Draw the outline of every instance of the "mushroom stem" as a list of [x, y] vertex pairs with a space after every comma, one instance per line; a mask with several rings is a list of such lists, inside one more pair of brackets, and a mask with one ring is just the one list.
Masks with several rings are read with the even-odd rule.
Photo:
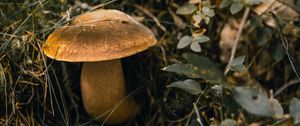
[[[105, 123], [112, 124], [120, 123], [124, 122], [135, 115], [137, 111], [137, 105], [135, 101], [130, 97], [126, 97], [126, 90], [121, 61], [119, 60], [108, 60], [110, 61], [88, 62], [83, 63], [82, 71], [81, 76], [81, 87], [83, 102], [85, 108], [87, 112], [95, 118], [101, 121], [105, 121], [106, 117], [109, 116]], [[109, 114], [112, 112], [110, 116]]]

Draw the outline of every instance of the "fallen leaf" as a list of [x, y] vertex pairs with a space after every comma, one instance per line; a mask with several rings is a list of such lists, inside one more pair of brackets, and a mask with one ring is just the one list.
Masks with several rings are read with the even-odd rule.
[[248, 112], [257, 115], [271, 117], [274, 115], [274, 111], [273, 111], [270, 103], [268, 99], [268, 97], [266, 93], [263, 89], [255, 88], [248, 86], [239, 86], [241, 87], [236, 87], [235, 86], [233, 95], [235, 100]]

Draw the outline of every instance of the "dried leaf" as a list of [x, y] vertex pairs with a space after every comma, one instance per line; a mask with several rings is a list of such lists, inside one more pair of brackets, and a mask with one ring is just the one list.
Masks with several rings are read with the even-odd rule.
[[225, 24], [221, 32], [220, 36], [220, 40], [219, 45], [221, 49], [222, 52], [221, 53], [220, 58], [223, 63], [227, 63], [229, 59], [230, 54], [230, 50], [231, 50], [234, 44], [235, 38], [237, 34], [238, 30], [237, 31], [238, 27], [238, 26], [234, 25], [237, 24], [235, 20], [231, 18], [230, 18], [228, 22], [228, 23]]
[[189, 0], [189, 3], [192, 4], [197, 4], [201, 2], [203, 0]]
[[274, 5], [273, 3], [272, 6], [267, 10], [274, 13], [275, 13], [280, 20], [286, 20], [290, 21], [293, 20], [295, 20], [293, 21], [298, 20], [299, 14], [299, 13], [289, 6], [279, 1], [275, 1]]
[[[281, 20], [289, 20], [287, 21], [295, 20], [293, 21], [298, 20], [299, 14], [300, 13], [296, 13], [298, 12], [294, 10], [297, 8], [292, 8], [292, 7], [287, 5], [285, 2], [286, 1], [267, 0], [264, 0], [262, 4], [254, 8], [254, 12], [258, 15], [260, 16], [261, 15], [264, 13], [269, 12], [271, 12], [277, 15], [277, 17]], [[272, 17], [268, 16], [264, 16], [264, 19], [267, 25], [271, 27], [276, 27], [276, 26]]]
[[196, 13], [192, 16], [194, 23], [192, 24], [196, 27], [200, 27], [199, 24], [202, 20], [204, 17], [205, 19], [205, 15], [202, 14], [197, 12], [198, 13]]
[[169, 8], [168, 9], [169, 11], [176, 26], [181, 29], [184, 29], [186, 25], [181, 18], [177, 15]]
[[263, 3], [255, 7], [253, 10], [257, 15], [260, 15], [268, 10], [275, 0], [264, 0]]
[[195, 29], [192, 34], [193, 37], [196, 38], [203, 35], [206, 31], [206, 29], [204, 28], [198, 28], [200, 29]]

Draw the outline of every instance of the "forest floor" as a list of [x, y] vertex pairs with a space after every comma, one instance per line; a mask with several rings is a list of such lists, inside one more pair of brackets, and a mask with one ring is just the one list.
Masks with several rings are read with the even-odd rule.
[[124, 12], [143, 24], [151, 30], [159, 43], [145, 51], [132, 56], [121, 59], [124, 71], [127, 86], [131, 89], [127, 94], [133, 97], [140, 107], [138, 114], [133, 118], [120, 125], [189, 125], [194, 126], [219, 125], [224, 126], [243, 125], [299, 125], [300, 121], [300, 32], [300, 0], [294, 0], [281, 1], [269, 0], [273, 4], [264, 3], [260, 0], [242, 0], [238, 3], [234, 0], [192, 0], [188, 1], [170, 0], [76, 0], [72, 1], [62, 0], [0, 0], [0, 125], [105, 125], [105, 123], [97, 121], [87, 114], [83, 106], [80, 87], [81, 62], [66, 62], [53, 60], [44, 55], [42, 46], [53, 31], [62, 26], [67, 25], [79, 15], [97, 9], [115, 9]]

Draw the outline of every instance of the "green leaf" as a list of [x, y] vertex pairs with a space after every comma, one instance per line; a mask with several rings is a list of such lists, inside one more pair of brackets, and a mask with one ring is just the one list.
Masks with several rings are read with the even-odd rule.
[[275, 50], [272, 54], [273, 59], [277, 62], [281, 61], [284, 57], [285, 55], [284, 47], [280, 44], [276, 44], [275, 49]]
[[222, 0], [219, 7], [222, 8], [224, 8], [228, 6], [232, 3], [232, 0]]
[[257, 115], [271, 117], [274, 115], [274, 111], [272, 109], [271, 104], [270, 104], [266, 93], [264, 90], [252, 87], [248, 87], [244, 86], [242, 87], [235, 87], [234, 90], [233, 94], [234, 98], [247, 112]]
[[212, 7], [211, 4], [211, 2], [209, 1], [205, 1], [201, 0], [202, 2], [202, 6], [205, 7]]
[[192, 40], [192, 38], [190, 36], [186, 35], [182, 37], [179, 41], [177, 45], [177, 49], [181, 49], [186, 47], [191, 44]]
[[299, 124], [300, 122], [300, 101], [299, 99], [294, 97], [291, 101], [289, 107], [290, 114], [292, 117], [294, 121], [294, 124]]
[[257, 31], [257, 36], [258, 46], [262, 46], [266, 44], [271, 38], [272, 36], [272, 31], [271, 29], [267, 27], [262, 27], [264, 28], [259, 28], [258, 33]]
[[275, 117], [282, 117], [284, 113], [283, 110], [283, 109], [281, 105], [277, 99], [271, 98], [270, 97], [269, 101], [271, 105], [272, 109], [275, 113]]
[[233, 2], [233, 4], [231, 4], [230, 9], [231, 14], [235, 14], [242, 10], [244, 6], [242, 3], [238, 2]]
[[300, 1], [299, 0], [294, 2], [297, 2], [293, 5], [295, 5], [295, 8], [299, 13], [300, 9]]
[[221, 70], [211, 61], [208, 58], [194, 54], [188, 53], [184, 53], [183, 56], [190, 64], [173, 64], [163, 68], [162, 70], [170, 72], [174, 72], [178, 74], [182, 74], [190, 78], [201, 78], [209, 82], [216, 83], [220, 83], [218, 84], [224, 83], [226, 82], [223, 74]]
[[240, 56], [236, 58], [232, 61], [232, 65], [238, 65], [243, 64], [244, 60], [245, 60], [245, 56], [243, 55], [244, 56]]
[[188, 79], [184, 81], [179, 81], [171, 83], [172, 84], [167, 85], [168, 88], [173, 87], [179, 88], [184, 90], [189, 93], [195, 95], [199, 95], [197, 94], [201, 93], [201, 87], [198, 82], [195, 81], [191, 79]]
[[223, 90], [221, 86], [219, 85], [215, 85], [211, 87], [212, 91], [212, 93], [216, 96], [221, 96], [222, 94], [222, 90]]
[[263, 0], [244, 0], [245, 3], [249, 5], [255, 5], [259, 4], [263, 2]]
[[205, 20], [205, 24], [209, 24], [210, 20], [210, 17], [205, 17], [204, 20]]
[[170, 72], [174, 72], [178, 74], [182, 74], [190, 78], [200, 78], [200, 76], [197, 70], [198, 70], [198, 68], [190, 64], [174, 64], [170, 65], [166, 67], [165, 66], [162, 70]]
[[229, 64], [228, 68], [230, 68], [230, 70], [234, 71], [241, 72], [245, 70], [245, 65], [244, 67], [243, 63], [245, 59], [245, 56], [240, 56], [236, 58]]
[[192, 42], [190, 46], [190, 49], [195, 52], [201, 52], [201, 46], [198, 44], [200, 43]]
[[192, 65], [197, 67], [198, 68], [197, 70], [199, 77], [210, 82], [218, 83], [222, 83], [225, 82], [225, 79], [223, 74], [221, 70], [209, 59], [205, 57], [197, 55], [197, 54], [188, 53], [184, 53], [183, 56], [187, 61], [188, 62], [192, 64]]
[[205, 35], [198, 35], [200, 36], [196, 36], [193, 38], [193, 42], [202, 43], [206, 42], [210, 40], [209, 37], [208, 37]]
[[245, 70], [246, 69], [244, 65], [240, 64], [242, 65], [234, 65], [229, 69], [236, 72], [241, 72]]
[[231, 119], [225, 119], [225, 120], [221, 122], [220, 126], [236, 126], [237, 124], [237, 122], [235, 120]]
[[192, 14], [197, 8], [195, 5], [191, 4], [186, 4], [182, 6], [176, 10], [176, 12], [177, 14], [186, 15]]
[[203, 7], [202, 9], [202, 13], [210, 17], [213, 17], [215, 15], [214, 10], [209, 7]]

